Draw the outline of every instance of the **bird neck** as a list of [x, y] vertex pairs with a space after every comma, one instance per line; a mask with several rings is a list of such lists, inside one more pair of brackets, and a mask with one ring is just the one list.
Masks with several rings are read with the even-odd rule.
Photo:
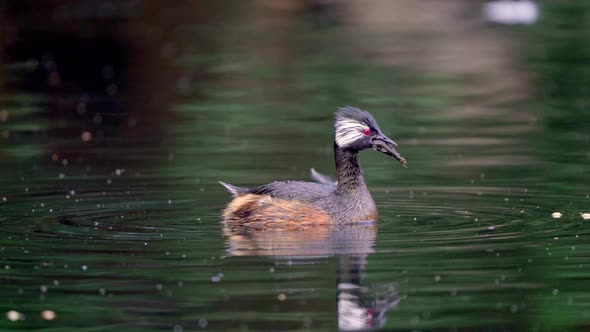
[[335, 152], [335, 158], [338, 186], [338, 190], [342, 192], [346, 192], [350, 193], [364, 190], [368, 191], [358, 159], [358, 151], [354, 150], [340, 148], [336, 143], [334, 148]]

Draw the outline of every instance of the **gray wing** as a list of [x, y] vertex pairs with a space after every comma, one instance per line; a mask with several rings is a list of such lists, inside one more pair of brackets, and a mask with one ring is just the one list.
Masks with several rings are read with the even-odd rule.
[[311, 168], [310, 171], [310, 175], [313, 180], [319, 183], [333, 186], [337, 186], [337, 181], [326, 175], [322, 174], [318, 172], [313, 168]]
[[285, 198], [295, 198], [304, 200], [313, 201], [323, 198], [333, 193], [336, 188], [335, 186], [318, 183], [299, 181], [289, 181], [281, 182], [277, 181], [251, 189], [247, 192], [254, 194], [268, 194], [274, 197]]

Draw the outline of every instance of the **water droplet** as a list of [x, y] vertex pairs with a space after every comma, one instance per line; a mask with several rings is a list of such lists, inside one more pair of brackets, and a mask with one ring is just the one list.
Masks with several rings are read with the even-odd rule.
[[86, 265], [82, 265], [81, 268], [83, 271], [86, 271], [88, 267]]
[[559, 290], [557, 289], [553, 289], [552, 293], [553, 295], [557, 295], [559, 292]]
[[553, 212], [551, 215], [552, 217], [557, 219], [562, 217], [563, 214], [559, 212]]
[[279, 293], [277, 297], [279, 301], [285, 301], [287, 297], [286, 294], [282, 293]]
[[205, 319], [199, 319], [198, 324], [199, 327], [204, 329], [208, 324], [207, 320]]

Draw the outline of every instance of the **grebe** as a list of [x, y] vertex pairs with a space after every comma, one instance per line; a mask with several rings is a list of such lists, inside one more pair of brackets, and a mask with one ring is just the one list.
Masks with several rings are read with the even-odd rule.
[[324, 224], [370, 221], [377, 221], [379, 216], [375, 203], [367, 187], [358, 159], [358, 152], [371, 148], [395, 158], [406, 168], [407, 161], [393, 148], [398, 145], [382, 132], [375, 119], [369, 112], [353, 107], [348, 106], [339, 109], [335, 114], [335, 140], [334, 145], [337, 180], [336, 182], [312, 169], [311, 176], [317, 182], [291, 181], [278, 181], [252, 188], [243, 188], [219, 181], [235, 197], [223, 211], [224, 222], [241, 224], [258, 227], [291, 225], [295, 227]]

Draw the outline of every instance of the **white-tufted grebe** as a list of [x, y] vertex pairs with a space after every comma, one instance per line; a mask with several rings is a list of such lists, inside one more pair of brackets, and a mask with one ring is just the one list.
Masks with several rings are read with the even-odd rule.
[[297, 227], [301, 226], [349, 222], [376, 221], [379, 216], [375, 203], [367, 187], [358, 159], [358, 152], [371, 148], [395, 158], [406, 168], [407, 161], [393, 148], [398, 145], [382, 132], [373, 116], [369, 112], [348, 106], [339, 109], [335, 114], [335, 140], [334, 144], [337, 181], [333, 181], [327, 177], [312, 170], [312, 178], [318, 182], [290, 181], [278, 181], [252, 188], [244, 188], [221, 182], [235, 197], [227, 206], [223, 213], [224, 220], [229, 223], [235, 223], [260, 227], [278, 225], [282, 227], [290, 225]]

